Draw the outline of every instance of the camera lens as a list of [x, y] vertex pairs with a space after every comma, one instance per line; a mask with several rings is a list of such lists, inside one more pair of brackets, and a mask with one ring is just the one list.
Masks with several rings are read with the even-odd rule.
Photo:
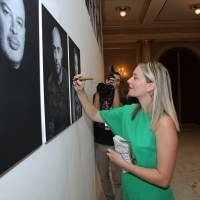
[[108, 98], [113, 97], [114, 93], [114, 87], [111, 85], [107, 85], [103, 83], [99, 83], [97, 86], [97, 91], [99, 92], [100, 96], [104, 98]]

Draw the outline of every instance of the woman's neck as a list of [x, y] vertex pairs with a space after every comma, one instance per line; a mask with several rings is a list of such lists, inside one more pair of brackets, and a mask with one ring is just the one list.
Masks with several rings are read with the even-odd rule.
[[152, 111], [153, 103], [153, 99], [149, 99], [148, 101], [143, 101], [139, 100], [141, 107], [142, 111], [145, 112], [151, 112]]

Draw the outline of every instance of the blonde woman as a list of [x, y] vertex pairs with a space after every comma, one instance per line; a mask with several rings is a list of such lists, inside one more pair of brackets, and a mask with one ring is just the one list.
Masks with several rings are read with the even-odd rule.
[[[131, 164], [125, 161], [120, 154], [110, 149], [109, 148], [107, 154], [112, 162], [113, 162], [129, 172], [130, 173], [122, 173], [122, 184], [123, 200], [173, 200], [174, 198], [173, 193], [169, 185], [172, 178], [175, 166], [178, 141], [177, 132], [179, 129], [179, 125], [173, 103], [172, 96], [170, 78], [167, 70], [160, 62], [143, 62], [136, 67], [131, 78], [127, 81], [129, 85], [129, 90], [128, 95], [137, 98], [139, 102], [137, 105], [127, 105], [119, 108], [115, 108], [108, 111], [104, 110], [99, 112], [92, 104], [84, 90], [84, 82], [80, 81], [74, 81], [74, 86], [85, 112], [90, 119], [94, 121], [107, 123], [115, 135], [119, 135], [130, 142], [132, 147], [132, 153], [136, 158], [135, 163]], [[81, 74], [74, 77], [77, 78], [82, 77]]]

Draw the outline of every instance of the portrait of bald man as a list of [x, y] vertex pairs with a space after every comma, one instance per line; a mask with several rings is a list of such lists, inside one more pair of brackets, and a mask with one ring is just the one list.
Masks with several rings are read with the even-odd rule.
[[34, 0], [25, 1], [21, 0], [0, 0], [0, 158], [1, 162], [0, 169], [0, 175], [37, 148], [42, 144], [41, 129], [40, 100], [39, 66], [39, 36], [38, 13], [38, 2]]
[[46, 135], [46, 140], [48, 141], [53, 138], [61, 132], [70, 125], [70, 119], [69, 96], [69, 84], [67, 64], [68, 64], [67, 59], [67, 35], [63, 28], [62, 28], [44, 6], [42, 8], [42, 15], [45, 22], [43, 26], [43, 44], [44, 44], [43, 48], [44, 62], [44, 82], [46, 83], [45, 88], [45, 103]]

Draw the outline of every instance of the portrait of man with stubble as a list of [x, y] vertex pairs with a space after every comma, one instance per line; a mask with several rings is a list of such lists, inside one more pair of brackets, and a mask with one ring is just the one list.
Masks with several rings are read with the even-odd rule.
[[69, 88], [68, 65], [67, 37], [67, 33], [46, 8], [43, 4], [42, 7], [42, 16], [43, 24], [42, 28], [43, 40], [43, 60], [44, 82], [45, 111], [46, 133], [46, 142], [51, 140], [65, 129], [70, 125], [70, 108], [69, 101], [70, 103], [69, 94]]

